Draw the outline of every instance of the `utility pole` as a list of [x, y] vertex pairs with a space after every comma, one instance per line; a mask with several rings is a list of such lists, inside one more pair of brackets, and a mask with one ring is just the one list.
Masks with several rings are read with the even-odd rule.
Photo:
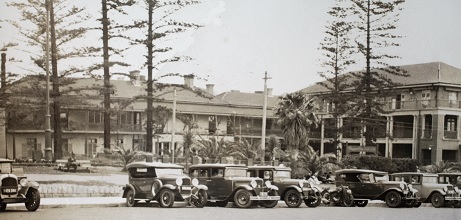
[[174, 163], [175, 151], [175, 143], [174, 145], [175, 137], [175, 130], [176, 106], [176, 88], [174, 88], [173, 100], [173, 104], [172, 121], [172, 127], [171, 142], [172, 148], [171, 146], [172, 152], [172, 163]]
[[49, 161], [53, 160], [52, 154], [51, 141], [51, 126], [50, 117], [51, 119], [50, 110], [50, 105], [49, 82], [49, 72], [50, 67], [49, 67], [50, 39], [50, 9], [51, 3], [50, 5], [50, 0], [46, 0], [46, 53], [45, 58], [46, 66], [45, 64], [46, 74], [46, 102], [45, 125], [45, 160]]
[[262, 128], [261, 147], [261, 162], [263, 166], [265, 162], [265, 152], [266, 126], [267, 107], [267, 79], [271, 79], [267, 77], [267, 71], [265, 72], [264, 83], [264, 93], [263, 91], [264, 96], [263, 111], [262, 124]]

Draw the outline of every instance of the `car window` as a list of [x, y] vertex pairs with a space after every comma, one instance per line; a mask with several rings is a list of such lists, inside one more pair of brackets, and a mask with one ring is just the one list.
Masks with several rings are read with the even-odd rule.
[[223, 177], [223, 174], [224, 172], [222, 168], [212, 168], [211, 171], [211, 177]]
[[198, 177], [199, 176], [198, 173], [199, 173], [197, 169], [194, 169], [190, 171], [190, 176], [193, 177]]
[[208, 169], [200, 169], [200, 171], [199, 176], [202, 177], [208, 177]]
[[229, 168], [229, 167], [225, 169], [225, 176], [230, 177], [246, 177], [246, 173], [247, 173], [246, 169], [238, 168]]
[[130, 168], [128, 171], [133, 178], [152, 178], [156, 176], [154, 168]]
[[409, 183], [413, 184], [417, 184], [421, 183], [420, 176], [412, 176], [411, 178], [411, 182]]
[[376, 182], [380, 182], [387, 181], [389, 180], [389, 176], [387, 175], [376, 175], [374, 176], [376, 181]]
[[370, 183], [371, 181], [370, 174], [365, 173], [357, 175], [357, 178], [362, 182], [366, 183]]
[[439, 176], [438, 178], [438, 182], [441, 183], [451, 183], [449, 181], [449, 177], [447, 176]]

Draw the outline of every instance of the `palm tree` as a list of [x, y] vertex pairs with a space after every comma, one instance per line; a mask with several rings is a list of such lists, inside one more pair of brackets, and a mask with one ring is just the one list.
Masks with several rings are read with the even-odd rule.
[[222, 137], [219, 141], [214, 137], [209, 138], [211, 139], [204, 139], [200, 137], [202, 139], [198, 140], [196, 144], [192, 146], [191, 150], [195, 151], [197, 154], [199, 156], [207, 162], [218, 162], [223, 156], [227, 156], [228, 144]]
[[287, 94], [281, 96], [275, 113], [278, 117], [278, 123], [281, 127], [282, 131], [290, 149], [298, 150], [301, 143], [307, 143], [308, 137], [308, 133], [311, 127], [317, 125], [319, 121], [315, 113], [318, 108], [318, 106], [314, 103], [314, 99], [307, 96], [299, 92]]
[[260, 153], [260, 141], [251, 143], [245, 138], [244, 137], [241, 141], [232, 143], [229, 147], [228, 154], [238, 159], [245, 160], [251, 159], [255, 160], [260, 158], [259, 151]]
[[184, 133], [183, 137], [183, 141], [182, 145], [184, 149], [185, 153], [186, 167], [187, 169], [189, 165], [190, 152], [192, 147], [194, 143], [194, 135], [191, 130], [188, 130]]
[[423, 171], [433, 173], [455, 172], [459, 172], [461, 171], [461, 167], [460, 164], [455, 163], [451, 162], [440, 161], [437, 163], [435, 163], [429, 166], [430, 167], [423, 168]]
[[133, 161], [143, 160], [147, 155], [147, 154], [141, 151], [137, 151], [137, 147], [135, 147], [132, 149], [126, 149], [122, 147], [116, 146], [114, 147], [116, 147], [118, 151], [116, 151], [119, 157], [122, 161], [124, 166], [123, 167], [122, 171], [126, 171], [126, 166], [130, 163], [135, 162]]
[[269, 158], [269, 160], [273, 161], [277, 158], [279, 158], [279, 159], [285, 154], [281, 148], [281, 145], [279, 140], [276, 135], [270, 135], [268, 139], [268, 143], [266, 147], [266, 150], [268, 154]]
[[319, 174], [323, 170], [330, 170], [333, 166], [341, 167], [341, 163], [337, 162], [336, 155], [332, 153], [328, 153], [321, 156], [319, 156], [318, 152], [314, 150], [311, 146], [306, 146], [301, 150], [291, 150], [286, 154], [296, 155], [291, 157], [287, 157], [289, 163], [292, 170], [292, 178], [303, 178], [310, 174]]

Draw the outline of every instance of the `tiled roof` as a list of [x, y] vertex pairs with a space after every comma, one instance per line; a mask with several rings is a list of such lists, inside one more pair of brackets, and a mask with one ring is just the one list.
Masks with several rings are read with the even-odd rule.
[[[403, 69], [407, 71], [408, 77], [398, 76], [388, 74], [388, 76], [392, 81], [397, 82], [404, 86], [418, 85], [438, 83], [453, 84], [461, 86], [461, 69], [457, 68], [441, 62], [433, 62], [429, 63], [399, 66]], [[323, 86], [318, 84], [318, 83], [301, 90], [301, 92], [309, 94], [311, 93], [328, 92], [329, 90]], [[351, 74], [350, 72], [345, 74]]]
[[[257, 92], [253, 93], [246, 93], [238, 91], [233, 90], [231, 91], [225, 92], [221, 94], [217, 95], [217, 97], [233, 105], [237, 105], [256, 106], [262, 107], [264, 103], [264, 95], [261, 91], [261, 93]], [[267, 106], [270, 107], [275, 107], [277, 103], [278, 97], [276, 96], [268, 96], [267, 101]]]

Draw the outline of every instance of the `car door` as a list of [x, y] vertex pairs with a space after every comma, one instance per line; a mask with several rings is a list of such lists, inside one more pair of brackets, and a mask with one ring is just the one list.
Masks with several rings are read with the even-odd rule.
[[359, 194], [362, 198], [366, 198], [371, 199], [378, 197], [383, 191], [382, 186], [381, 188], [379, 184], [377, 184], [373, 176], [373, 174], [369, 173], [361, 173], [358, 177], [361, 182], [359, 184], [358, 182], [359, 188], [360, 194]]

